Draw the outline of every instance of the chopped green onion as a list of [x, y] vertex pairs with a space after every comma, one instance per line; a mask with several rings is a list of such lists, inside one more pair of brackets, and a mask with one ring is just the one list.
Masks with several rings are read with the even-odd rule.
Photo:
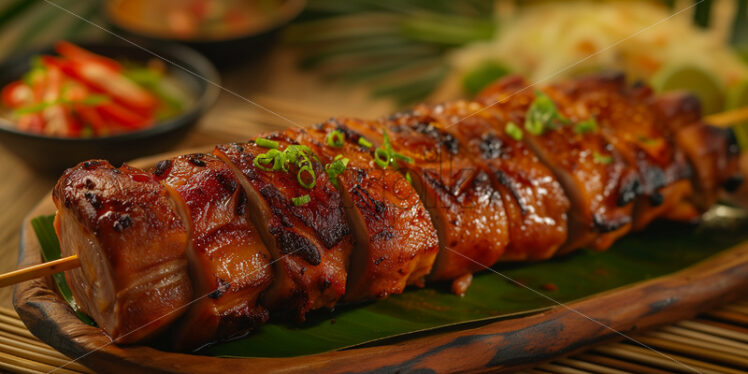
[[385, 168], [391, 164], [397, 169], [398, 167], [396, 160], [401, 160], [407, 163], [414, 163], [413, 159], [409, 157], [396, 152], [393, 150], [387, 131], [383, 131], [384, 141], [384, 146], [376, 149], [375, 152], [375, 161], [380, 167]]
[[272, 157], [274, 161], [273, 166], [273, 171], [287, 171], [287, 170], [284, 159], [284, 154], [278, 150], [276, 149], [270, 149], [266, 154], [270, 157]]
[[[313, 188], [316, 184], [316, 175], [314, 171], [310, 165], [305, 165], [300, 168], [297, 174], [297, 180], [301, 186], [305, 187], [305, 188], [309, 189]], [[306, 182], [304, 179], [304, 171], [311, 177], [311, 182]]]
[[257, 138], [255, 142], [258, 146], [266, 148], [276, 149], [280, 146], [278, 142], [263, 138]]
[[304, 205], [310, 202], [312, 200], [311, 199], [310, 195], [306, 194], [308, 195], [304, 195], [297, 197], [292, 198], [293, 203], [295, 206], [299, 206]]
[[93, 94], [81, 100], [69, 100], [62, 98], [55, 100], [38, 103], [13, 110], [13, 115], [19, 115], [42, 112], [44, 110], [50, 107], [58, 105], [77, 104], [88, 106], [96, 106], [110, 101], [108, 96], [97, 94]]
[[350, 160], [348, 158], [344, 158], [339, 153], [334, 159], [334, 160], [325, 166], [325, 169], [330, 178], [331, 182], [338, 188], [338, 182], [337, 177], [344, 173]]
[[513, 122], [510, 122], [506, 124], [505, 129], [505, 133], [512, 138], [517, 141], [521, 141], [523, 137], [523, 134], [521, 129]]
[[[290, 162], [298, 167], [297, 179], [300, 185], [308, 189], [313, 188], [316, 184], [316, 175], [312, 166], [312, 162], [309, 156], [311, 149], [303, 145], [290, 145], [282, 152], [277, 149], [271, 149], [267, 152], [256, 156], [253, 162], [254, 166], [265, 171], [278, 171], [289, 172], [288, 165]], [[276, 142], [265, 139], [258, 139], [256, 142], [258, 146], [261, 140], [277, 144]], [[271, 146], [273, 144], [266, 143], [264, 144]], [[305, 173], [310, 176], [305, 178]], [[312, 181], [307, 182], [308, 178]]]
[[406, 172], [405, 177], [405, 178], [410, 185], [414, 184], [413, 183], [412, 178], [409, 172]]
[[414, 160], [411, 158], [407, 156], [403, 155], [399, 153], [394, 153], [393, 151], [392, 155], [394, 158], [399, 159], [407, 163], [412, 164], [414, 163]]
[[594, 162], [600, 164], [610, 164], [613, 160], [612, 156], [608, 155], [604, 155], [594, 151], [593, 156]]
[[258, 168], [265, 171], [273, 171], [273, 168], [265, 166], [265, 165], [269, 165], [274, 162], [275, 158], [265, 153], [266, 154], [261, 154], [255, 157], [253, 161], [253, 165]]
[[336, 130], [334, 130], [327, 135], [327, 142], [328, 146], [336, 148], [340, 148], [343, 147], [345, 139], [345, 135], [340, 131]]
[[583, 134], [593, 132], [598, 132], [598, 125], [594, 117], [590, 118], [580, 122], [574, 127], [574, 132], [578, 134]]
[[528, 109], [524, 125], [526, 130], [532, 134], [537, 135], [542, 135], [547, 129], [555, 129], [554, 121], [567, 122], [569, 121], [559, 113], [555, 104], [546, 94], [538, 91], [535, 99]]
[[358, 142], [359, 145], [363, 147], [368, 149], [372, 147], [373, 145], [372, 143], [365, 138], [363, 137], [359, 137]]
[[392, 151], [392, 148], [390, 139], [387, 131], [385, 130], [383, 130], [384, 145], [385, 149], [389, 152]]
[[375, 150], [374, 157], [375, 161], [380, 167], [385, 168], [389, 165], [390, 161], [390, 153], [386, 150], [382, 148], [378, 148]]

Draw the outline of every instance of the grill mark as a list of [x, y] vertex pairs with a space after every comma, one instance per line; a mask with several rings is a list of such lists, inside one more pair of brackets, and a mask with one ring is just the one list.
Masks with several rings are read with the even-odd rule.
[[243, 189], [238, 191], [237, 202], [235, 210], [237, 216], [244, 216], [246, 208], [247, 202], [247, 198], [246, 194]]
[[172, 167], [172, 160], [162, 160], [157, 163], [154, 170], [153, 174], [157, 177], [163, 177]]
[[85, 199], [96, 209], [101, 209], [103, 205], [97, 194], [90, 192], [86, 192], [84, 195]]
[[639, 193], [640, 187], [639, 179], [637, 178], [630, 182], [623, 185], [619, 192], [619, 197], [617, 201], [617, 206], [621, 207], [626, 205], [632, 202], [637, 197]]
[[419, 122], [414, 126], [414, 130], [419, 133], [426, 135], [436, 140], [444, 147], [453, 155], [457, 155], [459, 152], [459, 143], [455, 137], [451, 134], [441, 131], [429, 123]]
[[230, 282], [226, 282], [224, 279], [220, 278], [218, 280], [218, 287], [214, 291], [209, 294], [209, 297], [213, 299], [218, 299], [230, 289]]
[[648, 192], [655, 191], [667, 185], [667, 177], [664, 171], [659, 167], [652, 165], [644, 170], [643, 176], [644, 185]]
[[308, 263], [312, 265], [319, 265], [321, 262], [321, 257], [316, 245], [311, 242], [305, 237], [291, 231], [275, 227], [270, 229], [271, 234], [277, 239], [280, 252], [286, 255], [296, 255], [302, 258]]
[[130, 216], [127, 214], [123, 214], [115, 221], [113, 225], [113, 229], [117, 232], [121, 232], [125, 230], [126, 228], [130, 227], [132, 222]]
[[229, 192], [233, 192], [236, 190], [237, 186], [236, 182], [233, 177], [229, 176], [226, 175], [228, 174], [221, 173], [217, 173], [215, 176], [218, 181], [222, 186], [225, 189]]
[[351, 193], [356, 195], [361, 199], [367, 202], [365, 207], [367, 212], [372, 213], [378, 220], [382, 219], [381, 215], [385, 212], [386, 208], [385, 204], [382, 202], [373, 198], [366, 190], [359, 185], [355, 185], [351, 190]]
[[486, 159], [495, 159], [500, 157], [502, 153], [503, 142], [499, 138], [492, 134], [487, 134], [482, 137], [482, 140], [479, 147], [481, 151], [482, 157]]
[[205, 156], [201, 153], [197, 153], [189, 156], [189, 162], [196, 166], [201, 167], [206, 167], [206, 163], [201, 159]]
[[502, 171], [498, 169], [495, 174], [500, 184], [507, 188], [510, 192], [513, 198], [517, 203], [520, 208], [522, 216], [526, 216], [529, 210], [515, 186], [516, 182], [512, 178]]

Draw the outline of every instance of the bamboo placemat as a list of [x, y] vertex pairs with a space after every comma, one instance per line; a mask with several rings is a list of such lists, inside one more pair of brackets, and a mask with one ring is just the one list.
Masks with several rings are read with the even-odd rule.
[[[713, 310], [688, 321], [684, 321], [635, 335], [637, 340], [704, 374], [718, 373], [739, 374], [748, 372], [748, 299]], [[623, 341], [597, 346], [584, 352], [543, 364], [521, 373], [583, 374], [591, 373], [610, 374], [632, 373], [657, 374], [676, 372], [688, 372], [684, 367], [664, 357], [631, 342]], [[0, 368], [3, 372], [36, 374], [53, 372], [65, 374], [94, 373], [78, 363], [69, 364], [63, 369], [56, 369], [71, 360], [37, 339], [29, 332], [13, 310], [0, 307]]]

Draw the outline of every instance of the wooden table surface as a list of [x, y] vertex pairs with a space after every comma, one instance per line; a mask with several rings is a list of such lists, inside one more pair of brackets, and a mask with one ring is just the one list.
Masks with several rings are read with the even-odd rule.
[[[260, 59], [222, 72], [222, 87], [242, 96], [244, 100], [223, 90], [216, 104], [200, 121], [194, 130], [176, 149], [186, 149], [234, 141], [242, 141], [263, 131], [270, 131], [297, 125], [307, 126], [333, 116], [355, 116], [365, 118], [371, 118], [390, 113], [394, 108], [390, 103], [384, 101], [374, 102], [364, 90], [337, 85], [326, 84], [313, 74], [296, 69], [292, 52], [282, 47], [276, 47]], [[15, 269], [20, 226], [22, 219], [40, 199], [50, 192], [58, 176], [41, 174], [29, 168], [13, 154], [0, 147], [0, 273]], [[10, 299], [12, 288], [0, 289], [0, 306], [11, 307]], [[245, 100], [261, 105], [268, 110], [263, 109]]]

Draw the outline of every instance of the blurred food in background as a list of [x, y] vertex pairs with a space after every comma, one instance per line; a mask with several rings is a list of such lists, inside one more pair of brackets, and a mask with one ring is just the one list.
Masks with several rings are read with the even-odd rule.
[[661, 3], [622, 1], [598, 2], [578, 2], [546, 3], [520, 8], [513, 17], [501, 18], [500, 27], [495, 37], [490, 41], [472, 44], [456, 50], [447, 58], [452, 68], [446, 84], [463, 83], [463, 87], [473, 93], [478, 86], [465, 79], [488, 66], [496, 65], [514, 73], [518, 73], [533, 81], [547, 81], [602, 70], [623, 70], [629, 79], [649, 81], [657, 90], [689, 89], [700, 95], [705, 115], [724, 110], [728, 91], [738, 89], [748, 79], [748, 67], [731, 47], [712, 30], [698, 27], [689, 17], [677, 15], [667, 18], [674, 12]]
[[195, 49], [202, 53], [214, 63], [222, 67], [235, 66], [262, 55], [272, 43], [277, 32], [300, 14], [304, 8], [307, 0], [105, 0], [104, 13], [116, 32], [137, 43], [160, 44], [177, 42]]
[[300, 51], [299, 65], [305, 69], [314, 69], [327, 80], [351, 84], [368, 85], [376, 98], [392, 98], [400, 105], [406, 105], [423, 99], [433, 92], [449, 73], [450, 67], [445, 57], [450, 50], [478, 41], [491, 39], [495, 33], [494, 5], [493, 1], [479, 0], [452, 1], [448, 0], [383, 0], [379, 1], [357, 0], [342, 1], [330, 0], [311, 0], [301, 18], [286, 31], [286, 40]]
[[52, 137], [87, 137], [108, 136], [145, 129], [165, 120], [179, 115], [192, 101], [186, 89], [168, 75], [161, 60], [152, 60], [145, 65], [129, 61], [119, 61], [93, 53], [68, 42], [56, 43], [55, 50], [58, 56], [40, 55], [33, 58], [30, 71], [2, 88], [2, 106], [0, 114], [19, 130]]
[[272, 43], [277, 32], [299, 15], [304, 8], [307, 0], [56, 0], [47, 2], [35, 0], [2, 0], [0, 4], [0, 57], [8, 57], [16, 52], [50, 44], [58, 40], [95, 41], [104, 39], [123, 38], [136, 44], [160, 45], [178, 43], [197, 50], [214, 62], [223, 66], [238, 65], [263, 54]]
[[113, 0], [108, 2], [108, 10], [114, 22], [128, 29], [137, 30], [141, 33], [168, 39], [197, 40], [217, 40], [234, 38], [263, 30], [274, 24], [281, 15], [280, 12], [287, 0], [123, 0]]
[[309, 3], [310, 16], [288, 32], [288, 40], [301, 51], [300, 66], [320, 70], [327, 78], [352, 84], [368, 84], [376, 97], [390, 97], [402, 106], [423, 99], [442, 100], [473, 95], [490, 82], [509, 73], [521, 74], [533, 81], [543, 81], [603, 70], [623, 70], [630, 79], [647, 81], [660, 91], [689, 90], [700, 97], [706, 114], [748, 105], [748, 66], [729, 42], [737, 46], [748, 45], [748, 26], [746, 0], [700, 1], [531, 1], [514, 2], [468, 1], [462, 2], [413, 0], [372, 2], [365, 0], [338, 2], [330, 0], [314, 0]]

